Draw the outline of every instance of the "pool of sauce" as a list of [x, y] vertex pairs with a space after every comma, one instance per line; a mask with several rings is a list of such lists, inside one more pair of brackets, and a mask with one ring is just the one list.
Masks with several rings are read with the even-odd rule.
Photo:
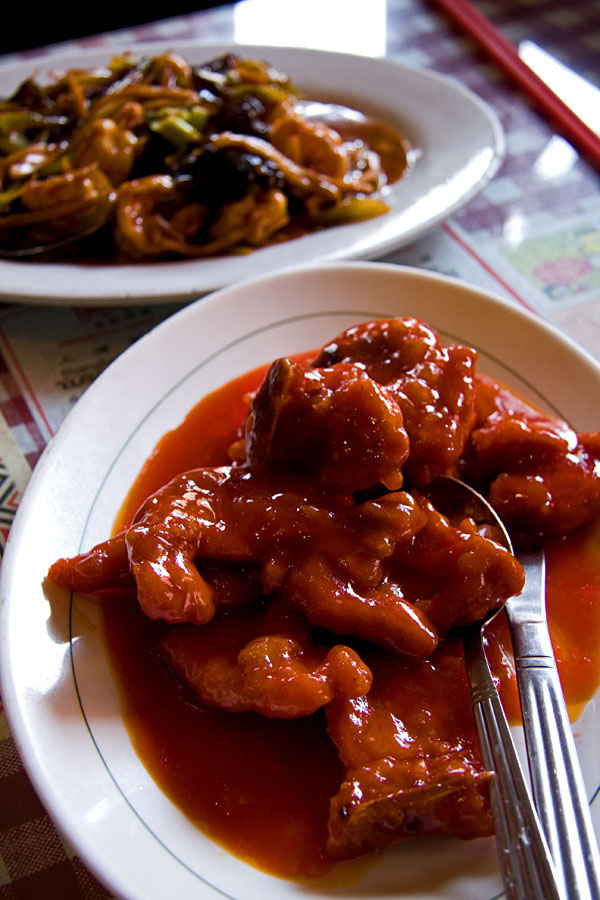
[[[103, 599], [106, 642], [121, 688], [125, 721], [138, 754], [155, 781], [198, 827], [233, 853], [271, 874], [302, 880], [322, 876], [336, 866], [325, 852], [329, 800], [337, 791], [343, 774], [335, 750], [327, 737], [323, 712], [295, 721], [268, 720], [252, 713], [234, 714], [204, 707], [167, 669], [154, 648], [166, 626], [142, 615], [133, 592], [122, 592]], [[600, 553], [600, 527], [598, 523], [547, 547], [547, 598], [551, 631], [565, 696], [574, 719], [600, 683]], [[143, 499], [185, 469], [229, 463], [227, 449], [236, 438], [247, 407], [247, 395], [258, 386], [266, 370], [261, 368], [234, 380], [201, 401], [179, 427], [164, 436], [142, 468], [120, 512], [115, 530], [130, 522]], [[500, 616], [490, 629], [489, 650], [510, 718], [518, 720], [519, 710], [507, 622]], [[447, 710], [457, 694], [451, 684], [437, 700]]]

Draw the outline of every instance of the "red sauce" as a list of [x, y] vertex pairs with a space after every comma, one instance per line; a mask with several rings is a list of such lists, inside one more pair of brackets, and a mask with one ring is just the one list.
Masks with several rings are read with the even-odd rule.
[[[343, 774], [335, 750], [326, 735], [324, 713], [293, 721], [268, 720], [251, 713], [235, 714], [203, 707], [168, 671], [153, 648], [166, 626], [143, 616], [133, 594], [114, 595], [104, 601], [105, 630], [109, 651], [121, 685], [125, 719], [138, 754], [160, 787], [204, 832], [247, 861], [276, 875], [300, 879], [322, 875], [334, 866], [325, 849], [329, 800], [337, 791]], [[600, 683], [600, 559], [597, 551], [600, 523], [547, 546], [547, 596], [551, 631], [564, 691], [573, 719]], [[261, 368], [233, 381], [201, 401], [178, 428], [165, 435], [143, 467], [118, 517], [117, 528], [129, 523], [143, 500], [178, 473], [196, 467], [229, 463], [227, 448], [235, 439], [246, 410], [246, 395], [257, 387], [266, 371]], [[501, 680], [504, 701], [513, 720], [518, 720], [518, 702], [506, 621], [500, 616], [490, 635], [490, 649], [495, 671]], [[449, 683], [447, 696], [439, 696], [440, 709], [448, 710], [457, 694]]]
[[143, 615], [134, 599], [119, 595], [104, 602], [105, 632], [111, 655], [121, 684], [125, 717], [134, 745], [145, 766], [165, 793], [208, 835], [258, 867], [290, 878], [320, 875], [332, 866], [324, 851], [329, 801], [340, 785], [341, 773], [335, 749], [326, 736], [324, 717], [320, 714], [290, 721], [265, 719], [252, 713], [232, 713], [195, 704], [191, 694], [174, 679], [153, 649], [164, 628]]

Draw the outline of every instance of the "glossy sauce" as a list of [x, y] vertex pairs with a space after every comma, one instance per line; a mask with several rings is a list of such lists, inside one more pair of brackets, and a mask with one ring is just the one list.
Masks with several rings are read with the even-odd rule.
[[378, 154], [388, 183], [393, 183], [401, 178], [407, 171], [411, 154], [411, 148], [407, 139], [397, 131], [383, 122], [352, 108], [333, 103], [322, 103], [315, 101], [299, 101], [296, 106], [303, 118], [309, 121], [313, 120], [329, 126], [338, 132], [344, 142], [359, 140], [363, 141]]
[[[170, 673], [154, 648], [166, 626], [143, 616], [133, 593], [123, 592], [104, 600], [105, 633], [111, 657], [121, 685], [125, 719], [139, 757], [161, 788], [206, 834], [249, 862], [276, 875], [300, 880], [323, 875], [335, 865], [325, 852], [329, 799], [337, 792], [343, 774], [333, 744], [327, 739], [324, 712], [292, 721], [264, 719], [252, 713], [233, 714], [205, 707]], [[594, 693], [600, 680], [600, 558], [598, 553], [599, 523], [547, 547], [548, 599], [552, 635], [565, 694], [573, 718]], [[143, 500], [177, 474], [193, 467], [228, 464], [227, 449], [236, 438], [247, 407], [246, 395], [257, 387], [266, 371], [263, 367], [233, 381], [201, 401], [178, 428], [164, 436], [144, 466], [121, 511], [115, 529], [129, 523]], [[518, 701], [506, 621], [499, 616], [490, 639], [491, 655], [511, 719], [518, 719]], [[457, 697], [453, 683], [436, 699], [446, 712]]]

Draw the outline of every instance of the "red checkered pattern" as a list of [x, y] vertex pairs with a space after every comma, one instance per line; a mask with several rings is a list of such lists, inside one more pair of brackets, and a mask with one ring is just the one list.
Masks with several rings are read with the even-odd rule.
[[[555, 133], [553, 127], [512, 82], [484, 56], [480, 50], [440, 13], [432, 9], [431, 16], [437, 27], [423, 28], [422, 19], [415, 15], [415, 4], [409, 4], [395, 17], [387, 55], [415, 61], [461, 82], [489, 104], [497, 112], [507, 137], [508, 155], [497, 177], [507, 179], [504, 202], [485, 189], [452, 218], [468, 235], [484, 229], [499, 235], [507, 218], [515, 207], [524, 217], [551, 210], [556, 219], [587, 214], [589, 197], [599, 191], [599, 176], [583, 159], [576, 162], [567, 181], [551, 180], [532, 166]], [[515, 45], [524, 40], [533, 40], [543, 49], [598, 85], [599, 79], [598, 52], [600, 48], [600, 6], [587, 0], [574, 0], [563, 8], [553, 0], [488, 0], [476, 4]], [[519, 146], [518, 135], [527, 133], [526, 147]]]
[[[45, 446], [45, 441], [23, 396], [1, 353], [0, 354], [0, 411], [9, 427], [14, 431], [18, 443], [27, 445], [23, 448], [27, 461], [32, 468], [38, 460]], [[26, 433], [28, 440], [24, 441], [23, 436], [18, 436], [21, 430]]]
[[81, 862], [62, 841], [34, 791], [24, 771], [16, 748], [7, 727], [3, 709], [0, 705], [0, 837], [0, 900], [110, 900], [111, 895], [97, 882]]

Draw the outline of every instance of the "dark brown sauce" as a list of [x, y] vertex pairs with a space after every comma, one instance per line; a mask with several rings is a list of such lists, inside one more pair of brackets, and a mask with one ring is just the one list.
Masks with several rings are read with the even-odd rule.
[[[268, 720], [251, 713], [233, 714], [203, 707], [170, 673], [153, 648], [166, 627], [143, 616], [132, 592], [104, 600], [105, 633], [109, 651], [121, 685], [125, 721], [140, 758], [160, 787], [205, 833], [238, 856], [271, 873], [300, 880], [322, 876], [335, 866], [325, 851], [329, 798], [337, 792], [342, 774], [335, 750], [327, 737], [323, 712], [296, 721]], [[594, 693], [600, 680], [600, 559], [597, 549], [600, 536], [600, 523], [547, 548], [547, 593], [552, 635], [566, 698], [573, 717]], [[190, 468], [228, 463], [227, 448], [235, 438], [246, 409], [245, 396], [260, 383], [265, 369], [259, 369], [233, 381], [201, 401], [178, 428], [165, 435], [143, 467], [118, 518], [117, 527], [130, 522], [142, 500], [176, 474]], [[501, 616], [494, 625], [491, 647], [495, 671], [501, 680], [503, 696], [512, 720], [518, 720], [518, 701], [510, 653], [510, 640], [505, 620]], [[457, 693], [450, 684], [446, 695], [438, 697], [440, 708], [449, 709]]]

